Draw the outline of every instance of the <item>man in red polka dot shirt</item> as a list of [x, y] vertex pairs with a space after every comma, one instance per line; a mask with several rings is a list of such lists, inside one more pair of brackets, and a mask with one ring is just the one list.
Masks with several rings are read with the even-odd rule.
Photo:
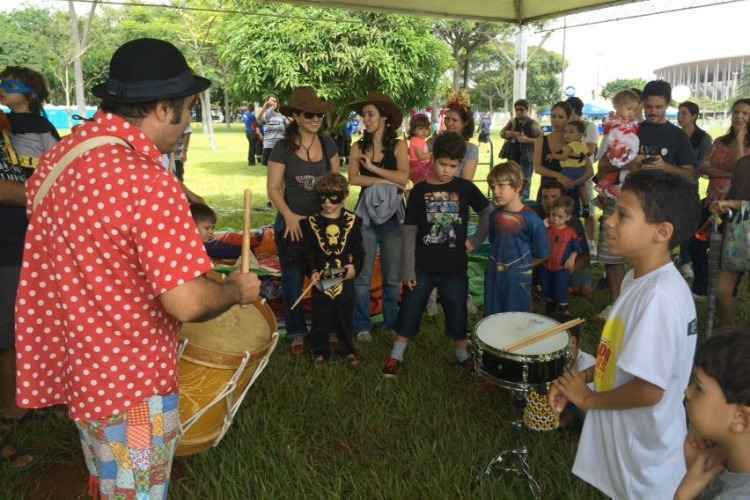
[[[188, 125], [196, 95], [209, 87], [210, 81], [194, 75], [180, 52], [170, 43], [152, 39], [139, 39], [124, 44], [112, 56], [109, 79], [92, 90], [103, 101], [94, 119], [80, 126], [43, 157], [27, 185], [28, 228], [16, 305], [17, 405], [29, 409], [64, 404], [79, 428], [85, 457], [91, 474], [90, 492], [109, 497], [166, 498], [171, 463], [178, 432], [177, 334], [182, 322], [210, 320], [234, 305], [255, 302], [259, 294], [259, 280], [254, 274], [233, 274], [221, 285], [202, 276], [212, 268], [178, 181], [162, 168], [159, 155], [170, 152]], [[46, 191], [45, 179], [54, 179], [53, 170], [74, 147], [104, 135], [116, 142], [79, 152]]]

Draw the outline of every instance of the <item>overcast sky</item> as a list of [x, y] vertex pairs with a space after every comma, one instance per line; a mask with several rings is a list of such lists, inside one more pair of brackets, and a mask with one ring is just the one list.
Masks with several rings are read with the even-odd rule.
[[[640, 77], [649, 80], [657, 68], [681, 62], [745, 54], [750, 55], [750, 1], [745, 0], [738, 3], [588, 26], [568, 29], [566, 39], [566, 58], [570, 64], [565, 76], [565, 84], [574, 86], [579, 96], [588, 101], [594, 88], [616, 78]], [[670, 9], [699, 3], [693, 0], [653, 0], [645, 4], [632, 4], [566, 17], [568, 26], [607, 18], [615, 18], [650, 11]], [[563, 44], [562, 31], [557, 31], [543, 44], [546, 49], [562, 52]], [[34, 5], [65, 7], [66, 3], [52, 0], [31, 0]], [[19, 5], [19, 0], [0, 0], [0, 10], [9, 10]], [[77, 11], [84, 13], [90, 7], [86, 4], [77, 4]], [[538, 42], [540, 35], [531, 35], [531, 43]], [[561, 25], [559, 20], [553, 25]], [[711, 0], [702, 0], [703, 4]]]

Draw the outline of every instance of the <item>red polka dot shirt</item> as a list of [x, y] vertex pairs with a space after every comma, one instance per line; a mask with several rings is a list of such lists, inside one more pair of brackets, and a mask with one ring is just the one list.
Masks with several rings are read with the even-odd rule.
[[[170, 289], [207, 272], [211, 267], [179, 182], [162, 168], [158, 148], [135, 126], [114, 115], [98, 112], [93, 121], [80, 126], [43, 157], [34, 175], [27, 182], [28, 229], [16, 306], [17, 403], [20, 407], [37, 408], [66, 403], [74, 420], [100, 420], [125, 412], [145, 398], [177, 392], [176, 360], [177, 334], [181, 323], [165, 312], [158, 297]], [[112, 135], [126, 140], [132, 146], [103, 146], [86, 153], [67, 167], [34, 213], [29, 208], [43, 180], [60, 158], [80, 142], [99, 135]]]

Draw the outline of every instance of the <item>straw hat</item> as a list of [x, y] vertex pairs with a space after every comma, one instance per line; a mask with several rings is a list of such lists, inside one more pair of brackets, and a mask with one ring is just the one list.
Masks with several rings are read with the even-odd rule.
[[303, 86], [294, 89], [287, 103], [279, 107], [279, 112], [286, 116], [290, 116], [295, 112], [324, 113], [330, 112], [332, 108], [331, 104], [319, 98], [315, 90], [309, 86]]
[[403, 115], [401, 111], [391, 98], [377, 91], [369, 91], [365, 99], [351, 104], [351, 109], [361, 115], [363, 106], [370, 104], [374, 105], [378, 108], [382, 115], [386, 117], [390, 123], [396, 127], [399, 127], [402, 123], [403, 119]]

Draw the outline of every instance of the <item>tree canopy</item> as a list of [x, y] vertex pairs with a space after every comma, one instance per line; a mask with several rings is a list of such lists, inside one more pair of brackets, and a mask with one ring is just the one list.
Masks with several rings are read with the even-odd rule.
[[604, 85], [601, 92], [602, 97], [609, 99], [622, 90], [627, 90], [635, 88], [642, 90], [645, 86], [647, 82], [640, 78], [633, 78], [629, 79], [619, 79], [613, 80]]
[[[368, 90], [378, 90], [390, 96], [404, 109], [428, 105], [441, 76], [450, 65], [450, 55], [446, 47], [432, 35], [430, 23], [422, 19], [391, 15], [359, 13], [333, 9], [301, 8], [283, 4], [264, 5], [239, 0], [238, 5], [274, 16], [230, 17], [222, 28], [221, 60], [234, 76], [233, 90], [243, 95], [260, 99], [271, 94], [286, 98], [294, 87], [312, 84], [320, 95], [336, 104], [338, 118], [347, 116], [346, 104], [364, 96]], [[320, 19], [317, 23], [299, 17], [303, 17]]]

